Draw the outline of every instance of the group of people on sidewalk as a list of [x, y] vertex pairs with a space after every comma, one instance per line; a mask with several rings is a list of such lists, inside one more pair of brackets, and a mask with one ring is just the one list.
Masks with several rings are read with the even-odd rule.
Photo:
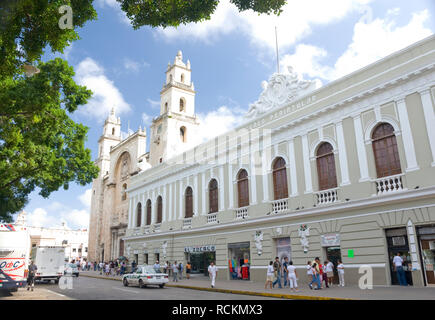
[[175, 261], [171, 265], [170, 261], [166, 261], [164, 265], [160, 265], [159, 261], [156, 261], [154, 265], [153, 266], [154, 270], [158, 273], [162, 272], [168, 274], [168, 277], [172, 275], [173, 279], [174, 282], [178, 282], [178, 280], [182, 280], [184, 269], [186, 273], [186, 279], [190, 279], [190, 275], [192, 267], [191, 263], [187, 262], [186, 266], [184, 267], [182, 262], [177, 263], [177, 261]]
[[[97, 264], [95, 263], [94, 271], [99, 271], [100, 275], [104, 274], [103, 273], [107, 276], [114, 275], [112, 276], [117, 275], [117, 276], [125, 274], [127, 269], [127, 265], [126, 261], [122, 261], [116, 260], [115, 261], [103, 262], [101, 262]], [[133, 271], [136, 267], [133, 260], [132, 267]]]
[[[288, 287], [293, 291], [298, 292], [298, 284], [297, 286], [298, 277], [296, 269], [292, 261], [288, 261], [287, 257], [284, 258], [284, 262], [282, 264], [277, 256], [274, 261], [270, 261], [267, 270], [265, 286], [265, 290], [269, 284], [271, 289], [274, 288], [277, 283], [279, 288]], [[322, 265], [318, 256], [316, 257], [313, 262], [309, 261], [307, 263], [306, 270], [310, 289], [313, 289], [313, 284], [317, 285], [313, 290], [319, 290], [323, 288], [323, 282], [325, 282], [325, 287], [328, 288], [333, 285], [334, 270], [335, 266], [332, 262], [327, 260]], [[339, 286], [344, 287], [344, 264], [339, 260], [336, 268], [339, 276]], [[285, 280], [283, 286], [281, 284], [281, 279]]]

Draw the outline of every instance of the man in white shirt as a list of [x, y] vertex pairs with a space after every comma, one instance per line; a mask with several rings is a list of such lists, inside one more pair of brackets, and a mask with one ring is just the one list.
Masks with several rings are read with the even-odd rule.
[[208, 269], [209, 276], [211, 279], [211, 287], [214, 288], [218, 269], [217, 268], [214, 264], [214, 262], [212, 261], [209, 266]]
[[341, 260], [340, 261], [339, 259], [337, 268], [339, 277], [339, 286], [345, 287], [344, 278], [344, 266]]
[[396, 253], [398, 254], [393, 258], [393, 267], [396, 272], [399, 283], [402, 286], [407, 286], [407, 283], [404, 270], [403, 269], [403, 260], [400, 253]]
[[326, 270], [328, 282], [328, 285], [331, 286], [332, 286], [333, 278], [334, 277], [333, 270], [334, 266], [332, 262], [328, 260], [327, 259]]
[[292, 261], [290, 261], [288, 266], [287, 268], [288, 272], [288, 276], [290, 287], [291, 290], [297, 292], [298, 292], [296, 267], [294, 266]]

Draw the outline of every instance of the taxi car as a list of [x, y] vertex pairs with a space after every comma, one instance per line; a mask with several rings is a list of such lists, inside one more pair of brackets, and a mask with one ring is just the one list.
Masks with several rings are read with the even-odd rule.
[[144, 265], [139, 265], [134, 273], [124, 274], [122, 280], [124, 286], [137, 285], [141, 288], [145, 287], [148, 285], [157, 285], [162, 289], [167, 282], [168, 284], [168, 274], [162, 273], [158, 273], [152, 266]]
[[69, 275], [79, 277], [79, 270], [77, 266], [73, 263], [66, 263], [64, 267], [64, 275]]

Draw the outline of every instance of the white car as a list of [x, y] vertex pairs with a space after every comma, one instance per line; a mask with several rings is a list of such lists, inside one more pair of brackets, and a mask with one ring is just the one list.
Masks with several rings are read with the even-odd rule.
[[142, 265], [138, 266], [135, 272], [123, 275], [122, 279], [124, 286], [133, 285], [137, 285], [141, 288], [145, 287], [148, 285], [157, 285], [162, 289], [167, 282], [168, 284], [168, 274], [162, 273], [157, 273], [152, 266]]
[[72, 263], [66, 263], [64, 269], [64, 275], [69, 275], [79, 277], [79, 271], [78, 266]]

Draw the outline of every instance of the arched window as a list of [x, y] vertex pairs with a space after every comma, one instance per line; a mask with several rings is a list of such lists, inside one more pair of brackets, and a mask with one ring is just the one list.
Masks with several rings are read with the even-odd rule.
[[326, 142], [320, 145], [317, 150], [316, 157], [317, 155], [317, 169], [319, 185], [319, 190], [325, 190], [335, 188], [337, 187], [337, 183], [335, 161], [332, 145]]
[[112, 135], [115, 135], [115, 128], [112, 128]]
[[146, 205], [147, 214], [146, 215], [146, 225], [150, 225], [151, 223], [151, 218], [152, 208], [151, 201], [152, 200], [148, 199]]
[[123, 184], [122, 188], [121, 197], [122, 201], [125, 201], [127, 197], [126, 191], [127, 189], [127, 184]]
[[161, 223], [162, 221], [162, 198], [160, 195], [157, 199], [157, 222], [155, 223]]
[[180, 138], [183, 143], [185, 143], [187, 141], [186, 132], [186, 127], [182, 126], [181, 128], [180, 126]]
[[171, 83], [173, 79], [172, 73], [169, 77], [169, 82]]
[[180, 107], [180, 112], [186, 111], [185, 110], [185, 100], [182, 98], [180, 98], [180, 103], [179, 101]]
[[288, 189], [286, 169], [286, 163], [284, 159], [280, 157], [279, 157], [274, 161], [273, 166], [273, 175], [274, 195], [274, 199], [276, 200], [288, 198]]
[[376, 167], [377, 175], [378, 178], [399, 174], [401, 173], [401, 167], [399, 155], [397, 145], [396, 137], [394, 133], [394, 128], [390, 124], [386, 123], [380, 123], [374, 130], [372, 134], [372, 144], [374, 155]]
[[168, 104], [166, 101], [164, 111], [165, 113], [168, 112]]
[[139, 202], [137, 206], [136, 215], [136, 227], [140, 227], [141, 225], [142, 208], [142, 206], [140, 202]]
[[193, 195], [192, 188], [190, 187], [188, 187], [185, 192], [185, 218], [189, 218], [193, 216]]
[[249, 206], [249, 185], [248, 174], [246, 170], [242, 169], [243, 170], [240, 170], [237, 176], [238, 196], [238, 202], [239, 208]]
[[181, 74], [181, 82], [184, 83], [184, 78], [185, 80], [184, 74]]
[[219, 212], [218, 211], [218, 184], [216, 179], [212, 179], [209, 184], [209, 206], [210, 208], [209, 213]]

